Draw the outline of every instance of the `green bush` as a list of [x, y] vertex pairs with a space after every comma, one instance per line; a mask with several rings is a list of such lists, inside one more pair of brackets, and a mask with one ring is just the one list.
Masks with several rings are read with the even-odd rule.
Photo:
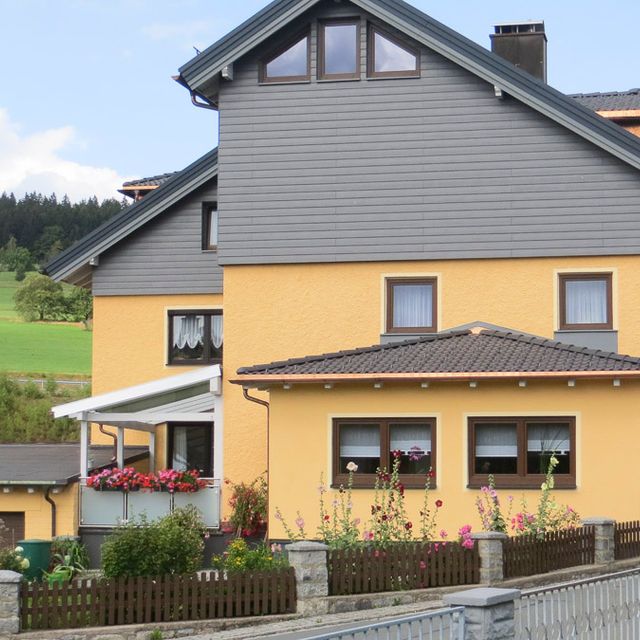
[[279, 545], [270, 545], [263, 544], [251, 549], [243, 538], [236, 538], [230, 542], [225, 553], [220, 556], [213, 556], [212, 561], [213, 568], [229, 573], [257, 572], [288, 567], [288, 562]]
[[29, 561], [22, 556], [23, 551], [21, 547], [17, 547], [14, 549], [0, 549], [0, 570], [4, 570], [13, 571], [18, 573], [22, 573], [29, 568]]
[[201, 567], [204, 548], [204, 539], [205, 529], [200, 515], [195, 507], [187, 506], [157, 520], [149, 522], [145, 516], [116, 528], [107, 538], [102, 547], [102, 571], [106, 577], [123, 577], [156, 576], [171, 574], [187, 574], [192, 573]]
[[53, 539], [51, 550], [51, 556], [53, 559], [51, 563], [51, 569], [64, 560], [64, 564], [74, 569], [74, 572], [86, 570], [89, 566], [90, 561], [87, 549], [85, 545], [70, 537], [61, 536]]

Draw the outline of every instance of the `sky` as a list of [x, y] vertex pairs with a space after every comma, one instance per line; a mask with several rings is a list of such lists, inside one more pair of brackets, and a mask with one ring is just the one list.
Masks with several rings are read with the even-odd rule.
[[[171, 79], [179, 67], [219, 38], [267, 4], [267, 0], [0, 0], [0, 191], [13, 191], [18, 197], [27, 191], [67, 193], [73, 201], [95, 194], [100, 198], [118, 196], [116, 189], [125, 180], [181, 169], [217, 144], [217, 113], [193, 107], [187, 91]], [[640, 22], [639, 0], [530, 0], [409, 0], [413, 5], [487, 48], [493, 23], [531, 19], [544, 19], [549, 40], [549, 84], [566, 93], [624, 90], [640, 86], [637, 47], [637, 26]]]

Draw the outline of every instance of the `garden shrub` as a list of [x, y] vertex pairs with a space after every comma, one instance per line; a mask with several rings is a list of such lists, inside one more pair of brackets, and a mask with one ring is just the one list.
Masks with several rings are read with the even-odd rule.
[[156, 576], [170, 574], [188, 574], [198, 570], [201, 566], [204, 549], [204, 536], [206, 531], [199, 513], [195, 507], [189, 506], [182, 509], [176, 509], [173, 513], [151, 522], [144, 516], [118, 527], [107, 538], [102, 547], [102, 571], [106, 577], [123, 577]]
[[20, 547], [16, 547], [15, 549], [0, 548], [0, 570], [13, 571], [19, 573], [23, 573], [30, 565], [28, 560], [22, 556], [24, 550]]
[[260, 572], [275, 569], [285, 568], [289, 566], [288, 562], [282, 551], [282, 546], [275, 544], [269, 546], [263, 544], [251, 549], [243, 538], [236, 538], [230, 542], [225, 553], [220, 556], [213, 556], [212, 561], [213, 568], [229, 573]]
[[241, 483], [234, 483], [229, 480], [224, 480], [230, 489], [229, 505], [232, 510], [226, 530], [238, 536], [248, 537], [257, 534], [266, 522], [267, 518], [267, 483], [263, 474], [249, 484]]

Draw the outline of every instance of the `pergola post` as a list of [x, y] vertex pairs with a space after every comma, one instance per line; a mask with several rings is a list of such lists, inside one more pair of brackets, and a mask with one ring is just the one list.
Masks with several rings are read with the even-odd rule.
[[120, 470], [124, 468], [124, 438], [125, 430], [123, 426], [118, 426], [117, 429], [117, 453], [116, 451], [117, 466]]
[[90, 440], [89, 424], [86, 420], [82, 420], [80, 427], [80, 477], [84, 479], [88, 477], [89, 467], [89, 438]]
[[154, 473], [156, 469], [155, 452], [155, 448], [156, 436], [155, 431], [149, 431], [149, 471]]

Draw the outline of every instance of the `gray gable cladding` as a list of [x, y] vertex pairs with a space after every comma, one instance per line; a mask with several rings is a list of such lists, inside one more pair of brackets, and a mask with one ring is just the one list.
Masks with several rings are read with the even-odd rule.
[[[634, 166], [640, 169], [640, 143], [635, 137], [614, 124], [597, 117], [592, 111], [446, 26], [401, 0], [350, 0], [350, 3], [368, 12], [383, 22], [396, 28], [436, 52], [518, 99]], [[276, 0], [254, 16], [180, 68], [180, 81], [193, 91], [206, 94], [208, 85], [218, 88], [218, 74], [227, 66], [234, 63], [322, 0]], [[222, 83], [223, 90], [228, 83]]]
[[[273, 39], [235, 63], [233, 81], [224, 84], [220, 96], [220, 264], [246, 264], [634, 254], [640, 253], [640, 176], [637, 170], [517, 99], [496, 100], [492, 85], [428, 48], [421, 47], [422, 74], [420, 79], [404, 79], [259, 85], [258, 64], [261, 54], [275, 45]], [[299, 24], [337, 13], [332, 2], [301, 18]], [[610, 128], [617, 126], [590, 114]]]
[[218, 264], [216, 252], [202, 251], [202, 202], [217, 202], [216, 180], [212, 180], [203, 187], [190, 194], [162, 214], [147, 222], [143, 228], [136, 231], [105, 252], [100, 259], [99, 266], [93, 270], [93, 294], [100, 296], [120, 295], [191, 294], [209, 294], [222, 293], [223, 281], [222, 268]]
[[151, 220], [161, 214], [210, 181], [218, 177], [218, 149], [215, 148], [165, 182], [142, 200], [127, 208], [87, 235], [69, 248], [59, 254], [44, 267], [43, 272], [57, 280], [66, 280], [82, 284], [91, 283], [89, 261], [99, 256]]

